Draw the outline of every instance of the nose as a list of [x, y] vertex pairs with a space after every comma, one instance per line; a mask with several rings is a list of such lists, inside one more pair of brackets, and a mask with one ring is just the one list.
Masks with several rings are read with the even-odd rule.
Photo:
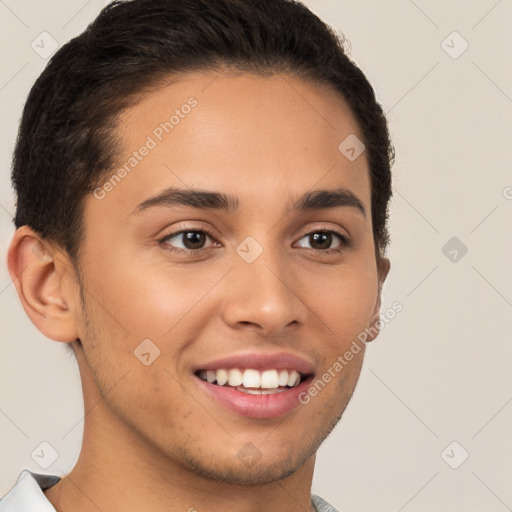
[[222, 316], [226, 324], [235, 329], [248, 329], [257, 331], [261, 334], [271, 335], [287, 331], [305, 323], [309, 311], [303, 297], [304, 291], [300, 287], [300, 280], [294, 275], [293, 271], [280, 256], [275, 254], [271, 255], [269, 251], [263, 251], [262, 255], [254, 262], [248, 263], [240, 258], [235, 261], [235, 266], [224, 284], [225, 288], [225, 297], [222, 308]]

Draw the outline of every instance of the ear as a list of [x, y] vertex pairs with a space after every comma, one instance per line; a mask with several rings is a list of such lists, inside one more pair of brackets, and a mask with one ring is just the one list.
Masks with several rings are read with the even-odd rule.
[[378, 279], [378, 289], [375, 308], [369, 326], [367, 330], [368, 336], [365, 341], [370, 342], [374, 340], [379, 334], [381, 322], [380, 321], [381, 297], [383, 284], [390, 270], [390, 259], [382, 257], [377, 263]]
[[65, 342], [71, 342], [78, 338], [73, 307], [75, 303], [73, 296], [75, 291], [79, 289], [74, 267], [65, 253], [43, 239], [28, 226], [23, 226], [16, 230], [8, 250], [8, 267], [10, 275], [25, 311], [38, 330], [47, 337], [56, 341]]

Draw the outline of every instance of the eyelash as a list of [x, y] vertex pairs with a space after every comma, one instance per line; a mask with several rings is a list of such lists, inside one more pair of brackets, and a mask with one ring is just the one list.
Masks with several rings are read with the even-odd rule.
[[[349, 247], [351, 243], [347, 236], [335, 229], [329, 228], [331, 229], [316, 229], [304, 234], [299, 240], [310, 235], [320, 233], [334, 234], [340, 239], [340, 248], [326, 249], [310, 249], [319, 253], [328, 254], [341, 253], [343, 248]], [[207, 230], [203, 228], [200, 229], [190, 228], [188, 229], [182, 229], [173, 233], [168, 234], [158, 240], [159, 244], [163, 244], [167, 241], [185, 233], [204, 233], [214, 241], [214, 236]], [[210, 247], [195, 249], [185, 249], [168, 246], [165, 249], [176, 253], [189, 254], [194, 253], [198, 254], [206, 250], [210, 249]]]

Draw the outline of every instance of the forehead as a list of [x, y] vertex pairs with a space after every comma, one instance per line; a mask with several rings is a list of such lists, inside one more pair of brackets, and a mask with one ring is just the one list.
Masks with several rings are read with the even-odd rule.
[[117, 214], [127, 216], [141, 202], [169, 187], [223, 190], [240, 199], [241, 205], [266, 207], [270, 204], [290, 203], [289, 198], [302, 196], [305, 190], [343, 187], [353, 191], [369, 207], [370, 192], [366, 153], [351, 162], [339, 147], [348, 138], [364, 139], [348, 105], [338, 93], [325, 84], [310, 83], [286, 74], [263, 76], [250, 74], [190, 73], [169, 81], [168, 85], [146, 94], [120, 116], [118, 135], [122, 148], [116, 166], [104, 182], [106, 194], [100, 208], [115, 207]]

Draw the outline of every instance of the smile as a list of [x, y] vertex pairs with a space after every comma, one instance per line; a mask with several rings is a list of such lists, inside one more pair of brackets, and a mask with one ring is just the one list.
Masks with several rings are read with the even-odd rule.
[[234, 368], [230, 369], [206, 370], [200, 370], [197, 374], [199, 378], [209, 383], [236, 389], [238, 391], [250, 394], [270, 394], [282, 392], [290, 388], [297, 387], [306, 376], [293, 369], [268, 369], [263, 371], [259, 371], [255, 369], [243, 369]]
[[312, 364], [301, 357], [286, 353], [266, 354], [245, 353], [231, 356], [197, 366], [193, 373], [199, 389], [224, 409], [232, 413], [250, 418], [267, 419], [279, 417], [289, 413], [302, 404], [298, 398], [301, 392], [307, 389], [314, 376]]

